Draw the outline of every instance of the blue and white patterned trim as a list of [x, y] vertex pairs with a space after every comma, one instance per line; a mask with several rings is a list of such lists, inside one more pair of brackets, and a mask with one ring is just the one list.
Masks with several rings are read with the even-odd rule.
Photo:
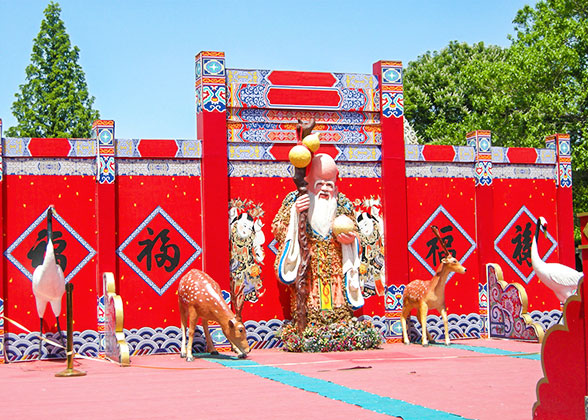
[[271, 151], [273, 144], [269, 143], [237, 143], [237, 144], [228, 144], [228, 156], [229, 160], [267, 160], [272, 161], [276, 159], [271, 153]]
[[339, 154], [335, 157], [335, 161], [339, 162], [346, 161], [371, 162], [380, 162], [382, 158], [381, 146], [365, 146], [357, 145], [359, 146], [347, 145], [334, 145]]
[[[4, 138], [4, 157], [31, 157], [29, 146], [31, 138], [14, 138], [10, 137], [8, 138]], [[94, 139], [67, 139], [70, 145], [70, 150], [67, 156], [70, 157], [96, 157], [96, 143]]]
[[[163, 328], [144, 327], [137, 329], [125, 329], [124, 334], [131, 356], [158, 354], [178, 354], [181, 346], [181, 329], [175, 325]], [[280, 348], [284, 345], [275, 333], [287, 322], [276, 318], [266, 321], [245, 321], [249, 345], [253, 351], [257, 349]], [[6, 343], [7, 359], [11, 362], [34, 360], [38, 359], [38, 338], [36, 333], [25, 334], [6, 333]], [[477, 313], [461, 314], [448, 314], [449, 334], [452, 339], [469, 338], [480, 338], [484, 332], [484, 318]], [[91, 329], [80, 332], [73, 331], [73, 348], [77, 353], [90, 357], [97, 357], [99, 353], [99, 334]], [[362, 315], [359, 320], [370, 320], [385, 338], [400, 338], [402, 334], [399, 317], [370, 316]], [[549, 312], [534, 311], [530, 314], [534, 321], [543, 323], [546, 329], [557, 322], [562, 311], [553, 310]], [[430, 313], [427, 319], [427, 328], [436, 340], [444, 339], [444, 329], [442, 317]], [[412, 342], [419, 342], [422, 329], [415, 316], [410, 317], [409, 336]], [[64, 350], [48, 345], [44, 345], [43, 359], [56, 358], [65, 359]], [[199, 324], [194, 337], [194, 351], [205, 352], [206, 344], [202, 328]], [[56, 333], [52, 339], [59, 340]]]
[[40, 176], [44, 175], [55, 176], [96, 176], [96, 165], [94, 160], [69, 158], [30, 158], [26, 159], [14, 158], [4, 158], [3, 161], [6, 175], [29, 175]]
[[430, 178], [474, 178], [475, 173], [473, 164], [457, 163], [435, 162], [406, 162], [406, 177], [413, 178], [423, 177]]
[[346, 162], [338, 162], [337, 166], [339, 170], [339, 178], [381, 178], [382, 174], [381, 167], [381, 163], [377, 162], [356, 163]]
[[[274, 110], [254, 108], [230, 108], [227, 113], [227, 117], [230, 123], [250, 123], [254, 122], [264, 124], [273, 124], [270, 128], [278, 128], [277, 124], [291, 123], [296, 124], [297, 120], [297, 115], [296, 111], [280, 110]], [[328, 128], [340, 127], [346, 130], [353, 129], [353, 125], [365, 125], [378, 126], [380, 123], [380, 117], [379, 113], [367, 111], [336, 111], [324, 113], [311, 111], [310, 115], [315, 115], [317, 124], [333, 126]], [[321, 132], [316, 129], [315, 132]], [[264, 128], [268, 127], [263, 124]]]
[[[435, 163], [426, 160], [423, 154], [423, 150], [427, 147], [435, 147], [433, 146], [422, 145], [414, 144], [405, 144], [405, 158], [407, 162], [410, 161], [414, 162], [419, 161], [430, 163]], [[451, 146], [454, 150], [454, 155], [453, 162], [475, 162], [475, 148], [471, 146]]]
[[[202, 251], [198, 244], [167, 214], [159, 205], [131, 234], [119, 247], [116, 252], [123, 261], [129, 265], [137, 275], [141, 278], [157, 293], [162, 296], [168, 289], [184, 272], [196, 259]], [[145, 229], [145, 227], [159, 214], [165, 218], [195, 250], [193, 254], [188, 259], [160, 289], [130, 258], [124, 254], [124, 250], [137, 235]]]
[[522, 164], [494, 164], [492, 170], [493, 176], [495, 180], [500, 179], [557, 179], [556, 165], [544, 165]]
[[228, 165], [228, 171], [229, 177], [275, 177], [290, 178], [294, 176], [294, 168], [290, 163], [284, 162], [260, 162], [238, 161], [230, 161]]
[[153, 159], [127, 160], [120, 159], [116, 161], [117, 172], [117, 176], [201, 176], [201, 167], [199, 161], [189, 160], [165, 159], [157, 160]]
[[538, 155], [538, 159], [536, 163], [545, 164], [555, 164], [556, 162], [556, 154], [554, 150], [546, 149], [536, 149]]
[[[4, 324], [4, 301], [1, 297], [0, 300], [0, 363], [5, 362], [6, 360], [5, 348], [4, 341], [4, 331], [5, 333]], [[1, 138], [1, 120], [0, 122], [0, 140]]]
[[[291, 178], [294, 174], [294, 168], [290, 163], [284, 162], [269, 162], [231, 161], [229, 164], [229, 177], [274, 177]], [[360, 163], [338, 162], [339, 176], [342, 178], [381, 178], [381, 163]]]
[[[24, 239], [30, 235], [37, 227], [41, 223], [46, 219], [47, 207], [38, 217], [9, 247], [4, 254], [19, 270], [24, 275], [32, 282], [33, 274], [16, 259], [12, 254], [12, 253]], [[66, 283], [70, 281], [96, 254], [96, 251], [70, 226], [57, 212], [53, 216], [88, 252], [85, 258], [69, 273], [65, 279]]]
[[[375, 76], [370, 74], [350, 73], [331, 73], [334, 77], [334, 83], [331, 87], [346, 89], [354, 89], [373, 90], [378, 89], [379, 84], [378, 80]], [[242, 85], [258, 85], [265, 86], [274, 85], [269, 82], [268, 77], [272, 72], [271, 70], [257, 70], [235, 69], [227, 69], [227, 84]], [[309, 86], [298, 86], [306, 88]]]
[[[176, 144], [178, 149], [174, 157], [175, 159], [190, 158], [188, 159], [197, 158], [201, 158], [202, 151], [200, 140], [192, 140], [172, 139]], [[120, 158], [142, 158], [139, 148], [141, 142], [149, 142], [149, 139], [117, 139], [116, 150], [116, 155]]]
[[[555, 150], [548, 147], [548, 148], [535, 149], [537, 157], [535, 163], [538, 164], [556, 164], [556, 154]], [[508, 152], [509, 148], [505, 147], [493, 146], [491, 147], [492, 159], [492, 163], [510, 163], [508, 156]]]
[[[451, 339], [472, 338], [479, 338], [483, 337], [487, 330], [485, 330], [485, 320], [480, 314], [474, 313], [459, 315], [450, 313], [447, 317], [448, 321], [448, 331]], [[440, 316], [429, 313], [427, 317], [427, 331], [435, 340], [440, 341], [445, 338], [443, 318]], [[415, 316], [411, 316], [408, 330], [409, 340], [414, 343], [420, 343], [422, 335], [422, 327]]]

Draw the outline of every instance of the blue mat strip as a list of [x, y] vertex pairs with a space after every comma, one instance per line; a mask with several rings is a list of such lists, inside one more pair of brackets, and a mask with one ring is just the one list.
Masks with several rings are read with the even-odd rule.
[[516, 358], [535, 360], [541, 360], [541, 354], [521, 354], [522, 352], [517, 352], [486, 347], [471, 346], [451, 343], [449, 347], [453, 348], [471, 351], [479, 353], [494, 355], [499, 355], [508, 356]]
[[220, 364], [227, 367], [237, 369], [268, 379], [306, 391], [316, 393], [327, 398], [358, 406], [371, 411], [401, 418], [405, 420], [447, 420], [464, 419], [464, 417], [450, 413], [432, 409], [360, 390], [350, 388], [327, 381], [306, 376], [298, 373], [275, 367], [261, 365], [249, 360], [218, 358], [206, 358], [206, 360]]

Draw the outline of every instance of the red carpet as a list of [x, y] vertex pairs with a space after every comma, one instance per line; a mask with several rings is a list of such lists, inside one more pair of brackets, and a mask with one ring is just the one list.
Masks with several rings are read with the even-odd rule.
[[[65, 368], [65, 362], [27, 362], [0, 366], [0, 387], [4, 400], [0, 408], [0, 418], [25, 419], [44, 419], [48, 417], [79, 419], [171, 419], [188, 418], [199, 419], [228, 418], [251, 419], [308, 419], [312, 418], [347, 419], [396, 418], [326, 397], [256, 375], [254, 368], [249, 373], [202, 359], [189, 364], [176, 355], [132, 357], [132, 367], [122, 368], [108, 362], [76, 360], [74, 368], [88, 372], [84, 377], [58, 378], [53, 375]], [[458, 341], [455, 347], [390, 344], [379, 350], [356, 352], [312, 354], [287, 353], [280, 350], [254, 350], [246, 361], [265, 366], [271, 366], [305, 376], [359, 390], [472, 419], [491, 420], [518, 420], [531, 418], [531, 408], [536, 399], [535, 386], [542, 373], [540, 360], [531, 360], [461, 349], [458, 345], [505, 350], [517, 353], [534, 353], [540, 351], [540, 344], [493, 340]], [[408, 409], [398, 415], [408, 415]], [[240, 361], [231, 361], [238, 367]]]

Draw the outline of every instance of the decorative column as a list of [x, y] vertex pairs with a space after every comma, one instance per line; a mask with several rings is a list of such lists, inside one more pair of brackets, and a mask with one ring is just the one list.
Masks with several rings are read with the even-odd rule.
[[96, 201], [97, 250], [96, 276], [98, 331], [100, 341], [99, 346], [99, 356], [104, 357], [105, 344], [104, 340], [105, 322], [105, 297], [106, 293], [103, 286], [103, 274], [108, 272], [115, 273], [114, 277], [118, 280], [116, 265], [116, 219], [117, 215], [115, 198], [116, 194], [115, 183], [116, 178], [115, 167], [115, 125], [113, 120], [98, 120], [93, 123], [92, 132], [96, 141], [97, 165], [96, 188]]
[[556, 162], [557, 166], [556, 175], [556, 182], [557, 192], [556, 196], [557, 204], [557, 234], [559, 250], [559, 262], [564, 265], [574, 268], [575, 264], [574, 232], [573, 211], [572, 182], [571, 148], [570, 137], [566, 134], [556, 134], [545, 138], [547, 148], [556, 151]]
[[229, 263], [230, 255], [228, 221], [228, 208], [229, 192], [228, 169], [226, 112], [226, 78], [225, 57], [223, 52], [208, 51], [199, 53], [195, 58], [195, 83], [197, 126], [197, 137], [202, 143], [201, 177], [202, 199], [202, 214], [203, 270], [216, 280], [225, 291], [230, 289], [230, 274]]
[[584, 345], [582, 351], [578, 351], [579, 354], [583, 356], [583, 371], [580, 376], [584, 378], [584, 385], [585, 407], [588, 407], [588, 379], [588, 323], [586, 319], [586, 314], [588, 314], [588, 296], [586, 296], [586, 286], [588, 277], [586, 275], [588, 272], [588, 213], [579, 213], [576, 215], [580, 221], [581, 243], [578, 248], [582, 251], [582, 262], [584, 275], [584, 279], [580, 281], [580, 291], [576, 292], [580, 295], [581, 299], [583, 319], [583, 337]]
[[[5, 283], [0, 280], [0, 363], [7, 363], [7, 358], [5, 353], [4, 326], [4, 299], [5, 293], [3, 284]], [[0, 216], [0, 220], [4, 220], [3, 208], [4, 210], [3, 200], [5, 192], [4, 188], [3, 165], [3, 148], [4, 142], [2, 136], [2, 121], [0, 118]], [[3, 227], [3, 223], [0, 223], [0, 255], [4, 255], [5, 247]], [[3, 277], [4, 269], [4, 258], [0, 258], [0, 272]]]
[[564, 306], [562, 325], [558, 325], [549, 329], [546, 333], [541, 352], [541, 365], [543, 369], [543, 377], [537, 382], [536, 391], [537, 399], [532, 409], [533, 419], [538, 420], [567, 419], [588, 419], [588, 323], [586, 319], [588, 312], [588, 302], [586, 285], [588, 269], [588, 213], [581, 213], [577, 215], [580, 223], [582, 259], [585, 278], [580, 281], [577, 294], [568, 298]]
[[478, 261], [478, 280], [479, 311], [482, 322], [480, 336], [485, 339], [489, 337], [488, 299], [490, 290], [486, 278], [486, 263], [494, 260], [494, 217], [493, 186], [491, 140], [491, 131], [477, 130], [466, 135], [467, 145], [474, 148], [475, 158], [474, 178], [475, 182], [476, 233]]
[[381, 174], [384, 208], [384, 232], [386, 240], [386, 259], [385, 266], [388, 282], [386, 294], [386, 316], [389, 321], [388, 329], [390, 334], [387, 341], [399, 341], [401, 337], [400, 321], [401, 301], [398, 296], [403, 286], [407, 284], [409, 279], [408, 260], [408, 229], [405, 154], [404, 136], [402, 63], [397, 61], [379, 61], [373, 65], [373, 74], [379, 79], [380, 99], [381, 147], [382, 155]]

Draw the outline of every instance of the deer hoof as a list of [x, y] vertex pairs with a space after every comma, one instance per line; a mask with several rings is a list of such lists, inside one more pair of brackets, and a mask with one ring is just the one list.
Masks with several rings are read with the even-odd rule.
[[180, 357], [182, 358], [186, 358], [186, 353], [184, 352], [180, 352]]
[[186, 362], [191, 362], [195, 359], [194, 358], [193, 356], [189, 356], [187, 357], [186, 358]]
[[238, 357], [239, 359], [243, 359], [247, 358], [247, 354], [243, 353], [239, 354]]
[[406, 345], [410, 345], [410, 341], [404, 341], [405, 346]]
[[427, 342], [425, 342], [423, 343], [422, 344], [423, 347], [428, 347], [429, 345], [429, 343]]
[[450, 345], [450, 341], [448, 340], [446, 340], [445, 343], [446, 346], [449, 346]]
[[215, 350], [211, 351], [210, 350], [210, 355], [219, 355], [219, 352]]

